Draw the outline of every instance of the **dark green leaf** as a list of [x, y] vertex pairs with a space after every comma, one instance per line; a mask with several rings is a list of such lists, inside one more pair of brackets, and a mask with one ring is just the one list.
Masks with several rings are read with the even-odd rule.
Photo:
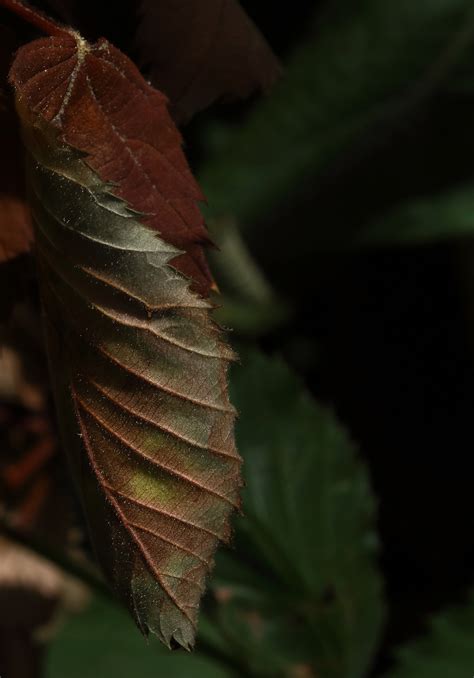
[[233, 371], [232, 392], [240, 411], [237, 434], [245, 462], [244, 518], [237, 521], [235, 553], [220, 554], [213, 584], [219, 604], [211, 635], [202, 627], [207, 640], [230, 649], [252, 675], [266, 676], [287, 675], [298, 666], [305, 666], [321, 678], [363, 676], [376, 647], [384, 616], [380, 578], [374, 562], [376, 539], [373, 526], [374, 507], [366, 472], [345, 432], [332, 414], [314, 402], [284, 364], [252, 353], [243, 357], [243, 365]]
[[293, 192], [312, 190], [315, 178], [356, 141], [381, 122], [397, 119], [418, 104], [444, 82], [474, 39], [474, 12], [470, 0], [405, 0], [389, 3], [378, 0], [365, 0], [359, 3], [335, 2], [331, 11], [317, 21], [306, 42], [296, 49], [286, 68], [284, 77], [268, 99], [260, 103], [246, 125], [233, 132], [214, 130], [220, 139], [215, 152], [202, 171], [201, 180], [213, 215], [233, 214], [237, 216], [252, 237], [255, 219], [266, 217]]
[[156, 642], [152, 640], [149, 647], [144, 647], [143, 641], [124, 612], [110, 601], [97, 597], [93, 603], [85, 612], [70, 619], [53, 642], [49, 651], [46, 678], [83, 678], [93, 675], [102, 678], [128, 678], [135, 676], [142, 678], [229, 678], [229, 673], [216, 662], [201, 656], [197, 653], [192, 655], [179, 651], [171, 653]]
[[474, 670], [474, 594], [471, 594], [467, 604], [443, 612], [436, 616], [432, 622], [430, 630], [425, 637], [402, 649], [398, 653], [398, 666], [388, 674], [387, 678], [471, 678]]
[[469, 184], [453, 190], [444, 192], [438, 195], [418, 199], [401, 205], [362, 229], [355, 238], [355, 246], [425, 243], [459, 237], [474, 235], [474, 186]]

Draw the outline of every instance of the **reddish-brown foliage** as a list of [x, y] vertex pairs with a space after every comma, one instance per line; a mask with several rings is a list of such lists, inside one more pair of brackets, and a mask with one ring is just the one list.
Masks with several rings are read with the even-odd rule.
[[97, 553], [111, 582], [125, 599], [143, 632], [153, 631], [169, 645], [175, 641], [188, 648], [193, 644], [199, 602], [218, 541], [228, 539], [230, 513], [239, 504], [240, 460], [233, 438], [234, 410], [229, 402], [226, 372], [233, 355], [209, 315], [209, 304], [203, 300], [212, 282], [202, 252], [208, 238], [196, 203], [202, 197], [182, 153], [180, 136], [166, 109], [166, 98], [147, 84], [129, 59], [103, 39], [92, 47], [76, 33], [66, 33], [35, 41], [20, 50], [11, 69], [28, 155], [28, 175], [56, 402], [63, 427], [63, 441], [75, 469]]
[[[59, 26], [14, 0], [0, 1], [52, 35], [32, 42], [19, 50], [10, 72], [23, 125], [28, 161], [28, 177], [52, 372], [64, 446], [70, 456], [98, 555], [111, 582], [126, 600], [141, 630], [154, 632], [170, 645], [175, 641], [188, 648], [193, 644], [199, 602], [218, 541], [229, 539], [231, 511], [239, 505], [240, 461], [233, 438], [234, 410], [228, 398], [227, 365], [234, 357], [209, 315], [210, 305], [204, 301], [213, 284], [203, 251], [209, 240], [198, 205], [203, 198], [181, 149], [181, 137], [169, 113], [167, 97], [145, 81], [133, 62], [103, 38], [91, 46], [75, 31]], [[175, 65], [160, 68], [163, 84], [173, 95], [174, 112], [181, 120], [218, 98], [247, 94], [271, 82], [277, 70], [274, 58], [255, 28], [234, 1], [195, 3], [170, 3], [162, 1], [152, 8], [146, 2], [143, 9], [160, 28], [156, 36]], [[42, 445], [4, 471], [9, 488], [19, 486], [47, 460], [52, 448]], [[167, 43], [161, 32], [164, 26], [179, 40]], [[183, 40], [187, 43], [187, 58], [177, 59]], [[150, 58], [154, 65], [161, 63], [162, 52]]]
[[104, 181], [116, 184], [115, 193], [143, 216], [144, 223], [159, 232], [164, 239], [184, 252], [172, 262], [175, 267], [193, 280], [194, 289], [206, 297], [213, 282], [202, 249], [209, 239], [197, 204], [203, 197], [190, 171], [181, 148], [181, 138], [169, 115], [165, 96], [147, 84], [131, 61], [104, 39], [90, 47], [75, 35], [66, 33], [62, 36], [44, 38], [22, 48], [11, 71], [11, 79], [26, 107], [59, 129], [61, 140], [86, 154], [86, 162]]
[[[126, 16], [129, 24], [126, 36], [116, 34], [117, 25], [110, 23], [110, 12], [106, 5], [99, 7], [94, 0], [46, 0], [48, 4], [63, 21], [75, 28], [91, 42], [103, 35], [123, 50], [128, 46], [136, 56], [153, 85], [169, 96], [173, 117], [179, 123], [185, 122], [196, 113], [216, 101], [242, 98], [260, 90], [266, 91], [280, 74], [279, 64], [262, 35], [236, 0], [142, 0], [114, 9], [114, 18], [118, 10], [121, 19]], [[133, 45], [128, 44], [137, 24]], [[123, 41], [116, 44], [116, 38]]]

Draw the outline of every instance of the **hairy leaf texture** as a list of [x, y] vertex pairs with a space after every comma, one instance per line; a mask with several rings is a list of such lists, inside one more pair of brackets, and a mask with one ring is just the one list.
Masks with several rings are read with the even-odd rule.
[[209, 316], [210, 304], [192, 289], [184, 273], [192, 268], [197, 284], [204, 288], [195, 253], [206, 236], [195, 204], [200, 195], [180, 148], [180, 137], [167, 115], [165, 98], [146, 84], [128, 59], [103, 40], [92, 47], [75, 34], [35, 41], [20, 51], [11, 72], [23, 125], [32, 213], [34, 221], [51, 366], [63, 438], [82, 497], [96, 551], [112, 583], [126, 601], [142, 632], [153, 631], [167, 644], [193, 645], [199, 601], [218, 541], [229, 538], [229, 515], [239, 502], [240, 460], [233, 439], [234, 412], [227, 393], [227, 364], [234, 356]]

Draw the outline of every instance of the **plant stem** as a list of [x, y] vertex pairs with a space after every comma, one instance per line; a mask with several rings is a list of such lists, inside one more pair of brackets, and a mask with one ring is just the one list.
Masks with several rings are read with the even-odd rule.
[[61, 26], [51, 19], [38, 11], [27, 6], [18, 0], [0, 0], [0, 7], [3, 7], [50, 36], [59, 36], [69, 34], [69, 30]]
[[210, 253], [210, 257], [230, 292], [236, 293], [238, 297], [260, 304], [268, 303], [274, 298], [274, 294], [269, 284], [250, 253], [233, 219], [229, 217], [218, 219], [208, 224], [219, 248], [217, 255]]
[[207, 222], [213, 237], [219, 249], [217, 253], [209, 252], [212, 268], [217, 273], [218, 282], [223, 284], [223, 295], [215, 301], [218, 307], [216, 318], [225, 326], [231, 327], [245, 334], [262, 334], [285, 321], [289, 311], [278, 297], [250, 252], [242, 236], [234, 219], [229, 216]]

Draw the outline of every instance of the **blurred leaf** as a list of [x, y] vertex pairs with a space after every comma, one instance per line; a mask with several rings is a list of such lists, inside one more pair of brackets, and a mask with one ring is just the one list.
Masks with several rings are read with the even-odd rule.
[[365, 469], [355, 456], [354, 449], [345, 432], [331, 413], [317, 405], [304, 390], [299, 381], [282, 362], [251, 353], [243, 356], [243, 367], [235, 368], [231, 380], [233, 397], [240, 411], [236, 434], [245, 463], [244, 517], [236, 522], [236, 553], [221, 553], [212, 585], [219, 603], [213, 628], [201, 626], [206, 640], [221, 650], [225, 647], [254, 676], [292, 675], [300, 669], [322, 678], [363, 676], [376, 648], [384, 617], [381, 580], [375, 566], [374, 505]]
[[137, 35], [138, 51], [142, 62], [147, 66], [151, 81], [170, 98], [173, 115], [178, 122], [185, 121], [217, 100], [247, 97], [256, 90], [262, 89], [266, 92], [280, 74], [278, 62], [264, 38], [236, 0], [140, 0], [142, 18]]
[[29, 549], [6, 538], [0, 532], [0, 675], [11, 678], [30, 678], [40, 675], [41, 658], [44, 641], [52, 635], [55, 627], [66, 612], [76, 612], [84, 607], [88, 599], [88, 592], [83, 584], [67, 575], [58, 567]]
[[405, 244], [430, 242], [465, 236], [474, 235], [474, 186], [470, 184], [441, 194], [407, 202], [398, 206], [387, 214], [376, 220], [359, 231], [354, 240], [355, 246]]
[[287, 320], [290, 312], [281, 294], [277, 295], [258, 266], [245, 244], [237, 226], [233, 219], [222, 219], [209, 224], [218, 250], [208, 254], [219, 289], [224, 293], [215, 295], [213, 299], [217, 308], [214, 316], [223, 327], [228, 327], [244, 335], [256, 336], [260, 334], [264, 334]]
[[472, 592], [469, 599], [465, 605], [447, 610], [437, 615], [430, 624], [430, 631], [421, 639], [401, 649], [398, 653], [398, 667], [388, 673], [386, 678], [464, 678], [473, 676], [474, 656], [474, 595]]
[[200, 656], [198, 652], [190, 654], [180, 651], [171, 652], [152, 639], [147, 646], [126, 614], [112, 602], [101, 598], [96, 598], [86, 612], [69, 620], [51, 645], [46, 674], [46, 678], [81, 678], [92, 675], [102, 678], [129, 678], [133, 676], [144, 678], [229, 678], [230, 674], [216, 662]]
[[277, 303], [274, 298], [264, 303], [255, 302], [236, 297], [220, 295], [215, 297], [218, 306], [214, 314], [215, 318], [222, 326], [238, 332], [240, 336], [258, 337], [271, 331], [288, 320], [289, 310], [284, 301]]
[[392, 3], [369, 0], [358, 3], [341, 1], [333, 3], [331, 11], [321, 17], [308, 35], [307, 41], [297, 48], [288, 62], [284, 77], [268, 99], [260, 103], [246, 124], [234, 131], [217, 128], [211, 131], [219, 141], [201, 173], [201, 182], [213, 216], [234, 214], [253, 237], [252, 224], [259, 218], [271, 216], [291, 193], [312, 191], [316, 177], [356, 141], [381, 122], [397, 119], [443, 84], [474, 39], [474, 14], [470, 0], [402, 0]]

